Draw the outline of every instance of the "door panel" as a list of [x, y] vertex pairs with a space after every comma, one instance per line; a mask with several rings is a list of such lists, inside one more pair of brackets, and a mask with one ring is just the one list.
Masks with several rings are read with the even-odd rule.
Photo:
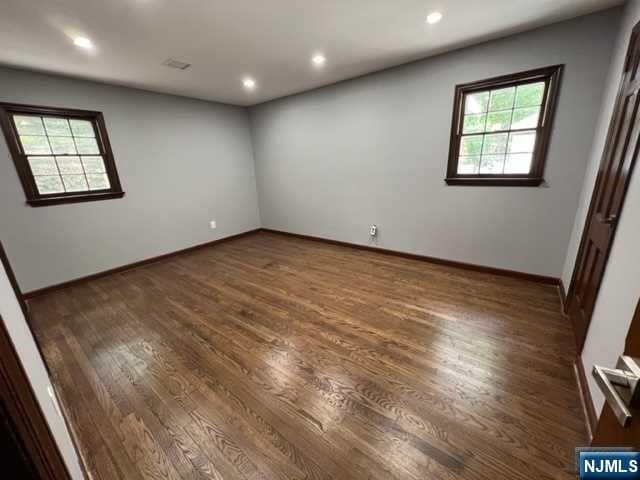
[[638, 153], [640, 134], [640, 79], [638, 79], [638, 65], [640, 61], [640, 23], [633, 30], [622, 80], [588, 214], [567, 298], [567, 311], [573, 323], [578, 351], [582, 350], [617, 227], [631, 175]]

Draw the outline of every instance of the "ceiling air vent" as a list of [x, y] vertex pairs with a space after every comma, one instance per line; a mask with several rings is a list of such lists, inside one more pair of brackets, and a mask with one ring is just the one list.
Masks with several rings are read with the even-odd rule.
[[191, 66], [191, 64], [177, 60], [170, 58], [166, 60], [162, 63], [162, 64], [169, 67], [178, 69], [185, 70]]

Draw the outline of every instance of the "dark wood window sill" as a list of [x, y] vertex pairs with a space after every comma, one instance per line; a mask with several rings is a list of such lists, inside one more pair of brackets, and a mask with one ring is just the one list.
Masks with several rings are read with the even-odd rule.
[[544, 178], [538, 178], [480, 178], [476, 177], [470, 178], [454, 177], [444, 179], [447, 185], [468, 186], [516, 186], [537, 187], [544, 183]]
[[84, 193], [76, 195], [71, 195], [51, 197], [42, 198], [27, 200], [26, 203], [33, 207], [37, 207], [61, 204], [104, 200], [122, 198], [125, 194], [124, 190], [115, 192], [111, 191], [110, 192], [88, 193]]

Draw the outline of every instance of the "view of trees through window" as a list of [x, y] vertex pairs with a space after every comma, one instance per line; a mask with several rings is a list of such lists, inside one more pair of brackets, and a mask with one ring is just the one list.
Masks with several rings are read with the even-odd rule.
[[464, 110], [457, 169], [458, 174], [528, 174], [531, 169], [545, 88], [545, 82], [536, 82], [466, 94], [464, 98]]
[[15, 114], [13, 119], [22, 149], [26, 157], [38, 191], [40, 195], [63, 193], [107, 190], [111, 188], [104, 160], [99, 148], [93, 123], [89, 120], [35, 115]]

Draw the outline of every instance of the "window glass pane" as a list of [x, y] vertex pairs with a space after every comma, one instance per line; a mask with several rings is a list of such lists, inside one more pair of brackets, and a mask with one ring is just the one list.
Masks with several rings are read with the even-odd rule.
[[51, 150], [46, 136], [39, 136], [21, 135], [20, 139], [25, 154], [29, 155], [32, 154], [38, 155], [39, 154], [50, 154]]
[[484, 139], [484, 143], [482, 151], [483, 155], [490, 154], [498, 154], [506, 152], [507, 146], [508, 133], [501, 133], [497, 134], [491, 134], [485, 135]]
[[464, 115], [464, 121], [463, 132], [464, 134], [473, 133], [483, 132], [485, 128], [486, 114], [473, 114], [471, 115]]
[[49, 142], [54, 154], [76, 154], [76, 149], [73, 137], [49, 137]]
[[53, 176], [34, 176], [35, 182], [39, 193], [41, 194], [64, 193], [64, 188], [61, 179], [58, 175]]
[[68, 156], [64, 157], [55, 157], [61, 174], [84, 174], [83, 168], [80, 162], [80, 158], [76, 156]]
[[487, 118], [486, 131], [490, 131], [507, 130], [510, 128], [512, 112], [510, 109], [506, 111], [494, 112], [488, 113]]
[[100, 154], [95, 138], [75, 138], [75, 142], [77, 147], [78, 153], [85, 154]]
[[535, 131], [527, 131], [523, 132], [514, 132], [510, 134], [508, 150], [509, 153], [529, 153], [534, 151], [536, 135], [537, 135]]
[[88, 181], [90, 189], [93, 190], [109, 189], [110, 185], [109, 180], [106, 174], [87, 174], [86, 177]]
[[504, 173], [509, 174], [526, 174], [530, 173], [532, 157], [532, 153], [525, 153], [523, 154], [508, 154], [506, 158]]
[[68, 192], [87, 191], [88, 189], [87, 182], [84, 175], [62, 175], [63, 180], [65, 189]]
[[505, 181], [510, 178], [518, 180], [525, 178], [530, 179], [542, 169], [545, 158], [538, 142], [538, 135], [550, 135], [547, 115], [555, 114], [550, 100], [555, 98], [558, 85], [557, 80], [561, 67], [521, 72], [458, 86], [454, 100], [454, 110], [456, 115], [451, 143], [457, 147], [456, 157], [450, 159], [449, 170], [452, 177], [458, 175], [465, 180], [459, 183], [482, 184], [481, 177], [505, 179], [504, 184], [527, 184], [535, 182]]
[[[116, 179], [117, 175], [112, 158], [107, 159], [106, 155], [112, 155], [108, 146], [107, 133], [100, 121], [92, 112], [74, 111], [58, 109], [31, 107], [27, 108], [6, 106], [3, 113], [14, 135], [9, 135], [7, 139], [17, 165], [28, 169], [23, 172], [27, 177], [23, 177], [30, 185], [26, 185], [25, 191], [28, 202], [43, 198], [43, 204], [55, 203], [60, 195], [67, 195], [75, 201], [95, 193], [108, 192], [112, 190], [111, 179]], [[485, 112], [488, 104], [488, 93], [485, 92], [483, 103]], [[481, 155], [481, 145], [475, 144], [476, 156]], [[482, 132], [476, 135], [481, 142]]]
[[45, 133], [41, 117], [37, 116], [18, 115], [14, 115], [13, 117], [15, 125], [20, 136], [21, 135], [44, 135]]
[[51, 117], [45, 117], [43, 118], [47, 133], [50, 136], [71, 136], [71, 133], [67, 119], [63, 118]]
[[537, 106], [542, 104], [543, 95], [545, 86], [544, 82], [522, 85], [517, 87], [515, 106], [518, 107]]
[[71, 119], [69, 120], [74, 137], [95, 137], [95, 133], [93, 129], [92, 122], [84, 120]]
[[44, 157], [28, 157], [28, 161], [33, 175], [57, 175], [58, 172], [54, 158], [50, 156]]
[[464, 156], [467, 155], [476, 155], [481, 153], [482, 148], [483, 136], [481, 135], [476, 135], [474, 136], [466, 136], [462, 137], [461, 142], [460, 151], [460, 155]]
[[513, 114], [512, 129], [536, 128], [538, 124], [538, 120], [540, 109], [540, 107], [531, 107], [527, 108], [514, 109]]
[[480, 174], [502, 174], [504, 166], [504, 155], [483, 155], [481, 159], [480, 170]]
[[102, 157], [98, 156], [82, 156], [82, 162], [86, 173], [102, 173], [106, 172], [104, 163]]
[[510, 88], [505, 88], [491, 91], [491, 96], [490, 100], [489, 111], [504, 110], [513, 108], [515, 95], [515, 87], [508, 87]]
[[487, 110], [490, 92], [488, 91], [471, 94], [466, 96], [465, 103], [465, 114], [474, 114], [486, 112]]
[[480, 158], [479, 154], [474, 156], [463, 156], [459, 157], [457, 173], [462, 174], [477, 174], [479, 170]]

